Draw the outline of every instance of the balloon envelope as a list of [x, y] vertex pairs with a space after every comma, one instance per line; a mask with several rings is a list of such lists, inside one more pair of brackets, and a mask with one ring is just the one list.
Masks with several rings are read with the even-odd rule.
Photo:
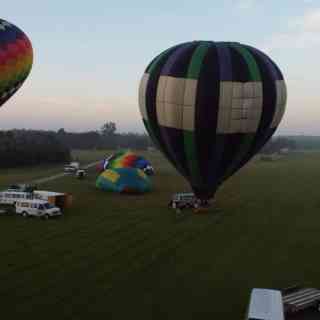
[[33, 59], [33, 52], [31, 43], [27, 36], [20, 29], [4, 20], [0, 19], [0, 107], [19, 89], [29, 74], [31, 70]]
[[227, 42], [195, 41], [178, 45], [163, 52], [150, 63], [141, 80], [139, 91], [139, 105], [145, 126], [153, 141], [175, 167], [189, 182], [197, 197], [207, 200], [213, 196], [219, 185], [239, 169], [255, 155], [275, 132], [284, 113], [286, 101], [286, 86], [280, 70], [269, 57], [257, 49], [239, 43]]
[[133, 168], [116, 168], [112, 169], [108, 169], [101, 173], [97, 179], [96, 183], [96, 187], [104, 191], [108, 191], [122, 193], [143, 193], [151, 191], [152, 187], [150, 179], [148, 177], [142, 170]]
[[135, 168], [143, 170], [147, 175], [152, 175], [153, 173], [153, 169], [150, 162], [143, 157], [136, 154], [132, 152], [127, 150], [122, 150], [124, 151], [119, 151], [102, 161], [97, 165], [97, 169], [100, 173], [101, 172], [107, 169], [122, 168]]

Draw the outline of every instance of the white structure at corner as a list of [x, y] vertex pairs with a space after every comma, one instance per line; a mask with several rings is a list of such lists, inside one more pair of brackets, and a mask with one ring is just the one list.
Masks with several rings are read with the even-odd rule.
[[284, 314], [283, 307], [282, 296], [281, 292], [277, 290], [267, 289], [256, 289], [256, 288], [252, 290], [248, 310], [247, 316], [246, 320], [284, 320]]

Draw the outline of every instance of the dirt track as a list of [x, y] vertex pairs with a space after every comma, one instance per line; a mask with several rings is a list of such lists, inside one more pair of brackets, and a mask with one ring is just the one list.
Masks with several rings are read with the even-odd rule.
[[[69, 173], [61, 173], [47, 177], [42, 178], [34, 180], [23, 184], [40, 184], [44, 183], [61, 178], [65, 176], [69, 175]], [[82, 166], [82, 168], [87, 169], [88, 169], [98, 164], [99, 162], [100, 161], [97, 161], [90, 163], [86, 165]]]

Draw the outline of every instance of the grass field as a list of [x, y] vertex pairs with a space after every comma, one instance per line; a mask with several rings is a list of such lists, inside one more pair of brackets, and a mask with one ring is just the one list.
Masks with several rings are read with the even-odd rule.
[[[253, 162], [224, 184], [217, 194], [215, 207], [206, 215], [196, 215], [189, 212], [179, 216], [166, 207], [172, 193], [189, 190], [187, 184], [158, 153], [149, 153], [148, 157], [156, 169], [153, 192], [143, 196], [128, 196], [99, 192], [94, 186], [96, 175], [93, 169], [86, 180], [79, 181], [73, 177], [65, 177], [42, 187], [54, 190], [72, 192], [74, 196], [74, 204], [61, 219], [45, 221], [14, 216], [0, 216], [1, 251], [0, 277], [1, 318], [15, 319], [28, 315], [35, 319], [99, 319], [102, 315], [109, 319], [243, 319], [251, 287], [281, 288], [298, 283], [320, 287], [319, 257], [320, 247], [320, 169], [320, 153], [298, 154], [273, 162]], [[23, 180], [34, 176], [38, 177], [56, 168], [45, 168], [24, 173], [21, 169], [7, 172], [1, 184]], [[87, 153], [76, 153], [81, 160], [90, 162], [102, 154]]]

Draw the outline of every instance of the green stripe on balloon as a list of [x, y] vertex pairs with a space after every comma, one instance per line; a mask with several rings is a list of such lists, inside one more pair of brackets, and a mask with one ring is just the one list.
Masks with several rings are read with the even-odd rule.
[[192, 79], [198, 79], [202, 65], [205, 56], [210, 46], [210, 43], [201, 43], [196, 49], [191, 59], [187, 74], [187, 78]]
[[[199, 165], [197, 157], [196, 143], [195, 134], [195, 130], [191, 131], [184, 130], [184, 145], [185, 153], [191, 181], [193, 185], [197, 185], [201, 183], [200, 178], [201, 177], [200, 172]], [[210, 46], [210, 43], [201, 43], [196, 49], [192, 56], [188, 70], [187, 74], [187, 78], [192, 79], [198, 79], [203, 63], [203, 61]]]
[[250, 51], [243, 46], [242, 45], [232, 44], [231, 47], [232, 47], [238, 51], [242, 56], [246, 62], [249, 69], [250, 77], [250, 81], [261, 81], [261, 76], [259, 68], [257, 63], [254, 57], [250, 52]]
[[[245, 133], [238, 149], [238, 153], [235, 156], [233, 160], [226, 170], [226, 171], [222, 178], [222, 181], [226, 179], [232, 175], [234, 171], [238, 166], [239, 164], [248, 153], [252, 145], [256, 135], [256, 133]], [[237, 45], [235, 44], [230, 45], [237, 50], [242, 56], [246, 62], [249, 70], [250, 77], [249, 81], [261, 81], [261, 74], [257, 63], [254, 57], [250, 52], [250, 51], [242, 46]]]
[[160, 54], [153, 62], [146, 71], [146, 73], [152, 74], [156, 67], [157, 67], [158, 63], [161, 63], [164, 58], [167, 58], [167, 52], [173, 49], [171, 48], [168, 49]]

